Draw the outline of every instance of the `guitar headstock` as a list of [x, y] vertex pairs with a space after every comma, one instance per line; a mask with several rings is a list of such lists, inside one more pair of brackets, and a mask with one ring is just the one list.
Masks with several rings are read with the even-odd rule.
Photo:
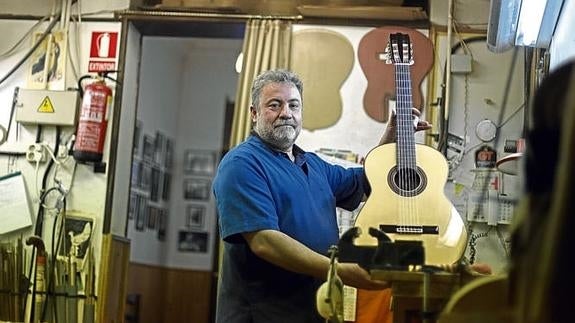
[[386, 48], [386, 64], [402, 64], [411, 65], [414, 63], [413, 56], [413, 51], [411, 42], [408, 34], [397, 33], [389, 34], [389, 41]]

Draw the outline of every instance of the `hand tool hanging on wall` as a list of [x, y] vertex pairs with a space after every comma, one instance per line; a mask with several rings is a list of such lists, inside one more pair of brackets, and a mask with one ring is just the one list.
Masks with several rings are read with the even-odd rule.
[[41, 315], [45, 298], [45, 276], [46, 256], [45, 245], [42, 239], [37, 236], [31, 236], [26, 240], [26, 244], [32, 246], [36, 251], [36, 256], [33, 285], [30, 306], [31, 306], [29, 322], [40, 322]]

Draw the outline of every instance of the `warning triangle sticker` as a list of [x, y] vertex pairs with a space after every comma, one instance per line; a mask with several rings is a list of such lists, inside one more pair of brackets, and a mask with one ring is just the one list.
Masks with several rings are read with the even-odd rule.
[[49, 97], [47, 95], [43, 100], [38, 109], [38, 112], [45, 113], [55, 113], [53, 105]]

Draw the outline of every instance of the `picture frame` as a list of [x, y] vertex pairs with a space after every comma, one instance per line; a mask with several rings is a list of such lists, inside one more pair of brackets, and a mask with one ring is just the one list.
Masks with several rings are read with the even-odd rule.
[[189, 175], [202, 176], [212, 176], [215, 171], [215, 167], [216, 155], [214, 151], [207, 150], [203, 150], [187, 149], [184, 154], [184, 170], [185, 174]]
[[144, 191], [148, 192], [150, 190], [152, 182], [152, 168], [149, 164], [145, 163], [141, 163], [140, 165], [139, 188]]
[[165, 152], [166, 137], [165, 136], [162, 132], [158, 131], [156, 131], [156, 133], [154, 141], [154, 160], [153, 158], [154, 163], [160, 165], [164, 162], [165, 158], [164, 154]]
[[166, 137], [165, 148], [164, 163], [164, 167], [168, 170], [172, 168], [173, 164], [174, 154], [174, 142], [172, 138]]
[[155, 156], [155, 140], [152, 136], [145, 134], [143, 138], [142, 159], [146, 162], [151, 164], [154, 160]]
[[157, 222], [157, 227], [158, 225], [157, 232], [157, 239], [160, 241], [165, 241], [166, 239], [166, 231], [168, 219], [168, 209], [164, 208], [159, 209], [159, 210]]
[[138, 194], [133, 191], [131, 191], [130, 194], [130, 196], [128, 208], [128, 219], [133, 220], [135, 217], [136, 207]]
[[141, 177], [141, 162], [138, 160], [133, 159], [132, 163], [131, 178], [131, 184], [132, 188], [139, 188], [140, 186], [140, 182], [139, 178]]
[[206, 253], [208, 248], [208, 239], [209, 235], [208, 232], [201, 231], [184, 231], [182, 230], [178, 232], [178, 251], [183, 252], [187, 252]]
[[207, 179], [199, 178], [189, 178], [184, 180], [183, 184], [184, 186], [184, 199], [188, 200], [209, 201], [210, 197], [211, 180]]
[[149, 229], [153, 230], [156, 229], [157, 225], [158, 216], [159, 210], [157, 207], [149, 205], [148, 208], [148, 212], [147, 223], [146, 227]]
[[152, 168], [151, 166], [150, 183], [150, 200], [154, 202], [159, 202], [160, 192], [161, 187], [162, 189], [163, 183], [160, 183], [160, 171], [159, 167], [153, 166]]
[[88, 249], [94, 228], [94, 220], [93, 218], [81, 215], [75, 215], [74, 212], [66, 215], [64, 226], [64, 243], [65, 253], [69, 255], [74, 261], [83, 261]]
[[204, 205], [194, 204], [190, 204], [186, 206], [186, 227], [192, 229], [203, 229], [205, 224], [206, 208]]
[[169, 201], [170, 197], [171, 176], [171, 173], [167, 172], [163, 172], [162, 177], [162, 192], [161, 196], [163, 201]]
[[145, 226], [147, 217], [148, 209], [148, 199], [143, 195], [139, 194], [137, 200], [137, 209], [135, 223], [135, 229], [138, 231], [143, 231]]

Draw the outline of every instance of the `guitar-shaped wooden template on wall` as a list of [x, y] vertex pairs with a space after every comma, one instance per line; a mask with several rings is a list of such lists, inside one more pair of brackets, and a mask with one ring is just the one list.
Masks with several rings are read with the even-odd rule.
[[389, 115], [389, 100], [395, 100], [395, 85], [393, 65], [387, 64], [385, 62], [382, 44], [388, 43], [390, 34], [397, 32], [409, 35], [414, 49], [414, 63], [412, 66], [411, 88], [413, 89], [412, 97], [413, 106], [422, 111], [424, 102], [421, 87], [421, 83], [432, 67], [434, 58], [433, 45], [429, 38], [416, 30], [405, 27], [380, 27], [372, 30], [364, 35], [358, 46], [358, 59], [363, 72], [367, 78], [368, 84], [363, 99], [363, 105], [366, 113], [373, 119], [380, 122], [387, 122]]
[[411, 43], [407, 34], [397, 33], [391, 35], [387, 48], [387, 60], [394, 68], [396, 94], [397, 128], [397, 142], [379, 146], [370, 151], [366, 158], [365, 165], [366, 175], [372, 188], [372, 192], [360, 212], [354, 225], [363, 233], [353, 242], [357, 245], [372, 246], [377, 244], [377, 240], [367, 234], [370, 227], [384, 231], [392, 241], [402, 240], [422, 241], [425, 254], [425, 263], [429, 265], [450, 264], [457, 262], [462, 256], [466, 246], [467, 235], [463, 221], [444, 193], [444, 188], [447, 177], [447, 162], [440, 152], [428, 146], [415, 143], [415, 130], [412, 112], [412, 95], [410, 67], [413, 63]]
[[342, 86], [350, 74], [354, 64], [354, 52], [352, 44], [342, 34], [326, 29], [311, 28], [294, 32], [292, 38], [292, 50], [291, 67], [294, 72], [298, 73], [307, 88], [303, 94], [303, 128], [311, 131], [330, 127], [336, 124], [342, 115], [342, 98], [340, 92]]

